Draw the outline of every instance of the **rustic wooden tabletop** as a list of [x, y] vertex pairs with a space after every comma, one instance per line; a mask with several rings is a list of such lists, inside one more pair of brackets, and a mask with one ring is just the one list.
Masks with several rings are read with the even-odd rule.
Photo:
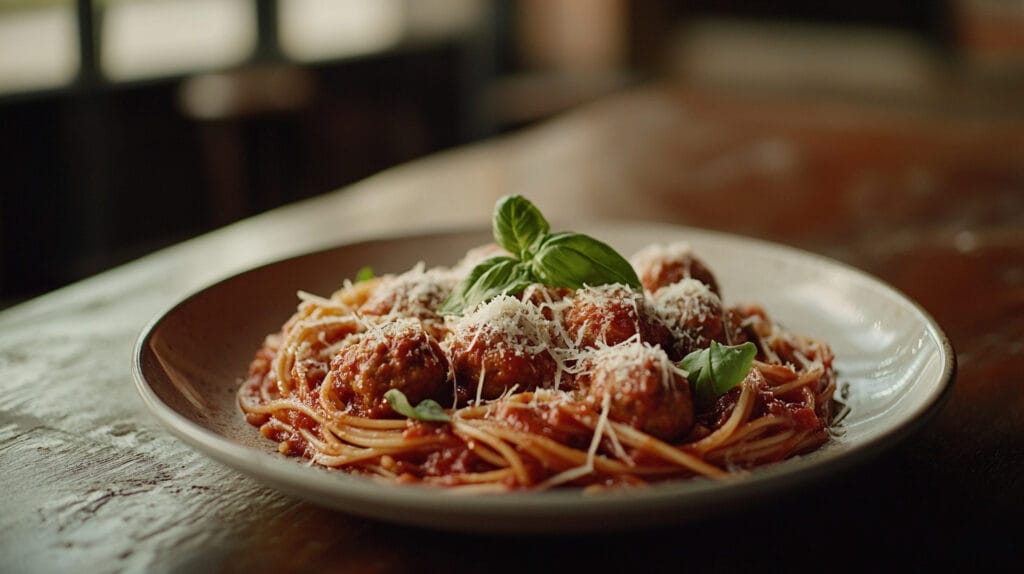
[[[522, 132], [400, 166], [345, 189], [254, 217], [8, 309], [0, 321], [0, 565], [1, 572], [366, 571], [516, 572], [548, 569], [691, 571], [863, 569], [938, 564], [1011, 569], [1024, 555], [1014, 528], [1024, 517], [1024, 259], [1024, 119], [856, 105], [837, 100], [742, 96], [655, 85], [632, 89]], [[187, 293], [253, 265], [354, 239], [487, 223], [495, 198], [507, 193], [527, 194], [553, 219], [604, 217], [654, 220], [720, 230], [796, 246], [848, 263], [888, 282], [920, 303], [951, 337], [960, 368], [950, 399], [936, 418], [900, 445], [854, 469], [796, 492], [694, 523], [612, 535], [509, 537], [435, 532], [356, 518], [281, 494], [198, 453], [170, 434], [143, 408], [130, 369], [133, 344], [149, 320]]]

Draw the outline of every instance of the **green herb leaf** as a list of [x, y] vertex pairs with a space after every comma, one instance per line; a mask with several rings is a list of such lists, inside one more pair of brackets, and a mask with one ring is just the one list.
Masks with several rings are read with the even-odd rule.
[[397, 389], [390, 389], [385, 393], [384, 397], [392, 409], [397, 413], [416, 420], [430, 422], [451, 422], [451, 417], [436, 401], [429, 399], [421, 401], [417, 406], [413, 407], [404, 393]]
[[542, 283], [554, 287], [563, 287], [577, 289], [585, 285], [624, 284], [638, 291], [642, 286], [635, 271], [629, 262], [608, 245], [587, 235], [569, 232], [550, 235], [542, 243], [540, 248], [530, 261], [533, 273]]
[[550, 230], [549, 224], [538, 209], [531, 202], [519, 195], [501, 197], [495, 206], [493, 220], [493, 234], [496, 242], [520, 260], [526, 260], [537, 249]]
[[577, 289], [586, 285], [621, 283], [637, 290], [641, 289], [640, 281], [629, 262], [607, 245], [586, 235], [575, 233], [551, 234], [548, 222], [533, 204], [521, 196], [504, 196], [496, 203], [493, 220], [493, 232], [496, 242], [512, 255], [488, 259], [478, 264], [440, 307], [439, 312], [443, 314], [457, 314], [499, 295], [516, 295], [532, 283], [540, 282], [549, 286]]
[[356, 283], [361, 282], [369, 280], [374, 278], [375, 274], [372, 268], [368, 266], [364, 266], [357, 272], [356, 277]]
[[438, 312], [442, 314], [459, 314], [499, 295], [515, 295], [535, 281], [527, 264], [512, 257], [501, 256], [486, 259], [473, 268], [467, 277], [439, 308]]
[[749, 341], [737, 346], [721, 345], [713, 340], [708, 348], [692, 352], [679, 363], [680, 368], [688, 372], [687, 377], [698, 403], [706, 405], [736, 386], [746, 378], [752, 366], [757, 351], [755, 345]]

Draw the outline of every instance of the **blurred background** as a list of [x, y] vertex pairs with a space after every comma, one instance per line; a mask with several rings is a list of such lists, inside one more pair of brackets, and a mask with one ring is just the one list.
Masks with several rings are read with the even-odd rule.
[[951, 108], [994, 117], [1024, 117], [1024, 0], [955, 0], [928, 2], [709, 1], [581, 0], [0, 0], [0, 306], [9, 305], [190, 237], [280, 205], [331, 191], [415, 158], [523, 128], [632, 85], [658, 79], [778, 94], [818, 94], [880, 106], [940, 110]]

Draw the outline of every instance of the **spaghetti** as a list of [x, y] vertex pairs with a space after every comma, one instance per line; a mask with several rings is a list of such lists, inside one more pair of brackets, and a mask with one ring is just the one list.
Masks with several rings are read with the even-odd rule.
[[[617, 284], [558, 289], [534, 281], [514, 294], [501, 293], [456, 315], [437, 312], [477, 262], [503, 253], [496, 245], [473, 250], [456, 266], [429, 268], [420, 264], [406, 272], [346, 283], [327, 298], [301, 292], [296, 312], [256, 353], [237, 399], [247, 419], [284, 454], [307, 457], [315, 464], [396, 482], [437, 485], [472, 493], [572, 486], [596, 489], [637, 485], [688, 477], [723, 478], [816, 449], [827, 441], [835, 414], [833, 354], [826, 343], [786, 331], [756, 305], [723, 305], [718, 285], [710, 270], [682, 243], [649, 247], [631, 259], [643, 289]], [[713, 345], [733, 346], [750, 342], [757, 350], [751, 366], [732, 389], [703, 400], [695, 390], [696, 376], [680, 367], [685, 356]], [[443, 407], [443, 420], [423, 420], [399, 414], [384, 395], [396, 388], [413, 404], [434, 401]]]

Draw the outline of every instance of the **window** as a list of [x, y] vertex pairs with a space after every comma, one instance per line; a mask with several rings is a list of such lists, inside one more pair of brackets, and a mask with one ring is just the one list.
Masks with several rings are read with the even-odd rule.
[[362, 0], [287, 0], [279, 4], [280, 34], [281, 47], [285, 55], [300, 61], [312, 61], [370, 53], [386, 49], [401, 41], [404, 26], [402, 0], [376, 0], [369, 2]]
[[114, 80], [122, 80], [162, 76], [220, 68], [242, 63], [253, 54], [257, 41], [255, 8], [250, 0], [112, 0], [101, 6], [101, 68], [104, 75]]
[[80, 68], [76, 8], [73, 0], [44, 2], [7, 2], [0, 5], [0, 92], [15, 92], [58, 87], [72, 83]]
[[403, 43], [457, 36], [481, 24], [486, 6], [474, 0], [77, 0], [0, 0], [0, 94], [69, 87], [77, 81], [117, 84], [235, 68], [266, 58], [305, 63], [364, 56], [385, 52]]

